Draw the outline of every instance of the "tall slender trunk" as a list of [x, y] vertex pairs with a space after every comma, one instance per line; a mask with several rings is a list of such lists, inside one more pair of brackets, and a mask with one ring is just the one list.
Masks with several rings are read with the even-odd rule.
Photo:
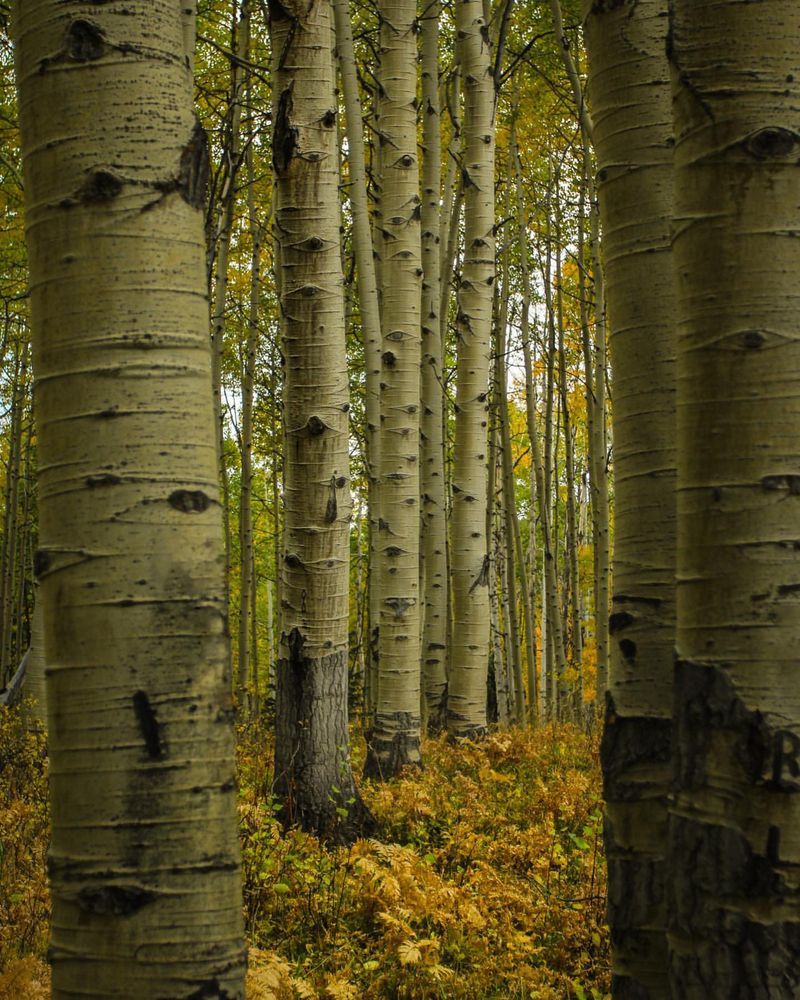
[[[595, 628], [597, 660], [596, 702], [600, 702], [607, 688], [609, 631], [608, 625], [609, 553], [609, 507], [606, 462], [606, 412], [605, 395], [606, 353], [605, 304], [603, 266], [599, 250], [599, 221], [593, 177], [592, 146], [594, 139], [594, 122], [589, 110], [577, 63], [570, 43], [565, 33], [560, 0], [549, 0], [558, 47], [574, 99], [581, 130], [584, 182], [589, 191], [592, 269], [594, 275], [596, 320], [594, 350], [589, 350], [589, 327], [583, 322], [585, 367], [587, 383], [587, 408], [594, 410], [589, 422], [589, 450], [592, 497], [595, 610]], [[594, 14], [603, 14], [615, 8], [595, 5], [585, 10]]]
[[[578, 220], [578, 278], [581, 324], [581, 341], [584, 369], [587, 423], [588, 480], [591, 515], [594, 615], [593, 630], [596, 656], [595, 701], [604, 696], [605, 683], [600, 687], [601, 665], [606, 664], [608, 639], [608, 490], [606, 470], [604, 398], [605, 394], [604, 359], [599, 370], [595, 367], [595, 353], [590, 321], [590, 307], [587, 271], [591, 257], [586, 248], [586, 200], [590, 182], [584, 160], [584, 171], [581, 184]], [[589, 201], [590, 227], [597, 233], [596, 223], [597, 205]], [[597, 336], [605, 338], [604, 324], [597, 317]], [[604, 308], [601, 301], [597, 308]]]
[[797, 668], [800, 627], [797, 562], [800, 369], [796, 233], [800, 222], [797, 114], [799, 96], [800, 7], [790, 0], [777, 0], [765, 11], [743, 3], [675, 0], [671, 5], [670, 48], [675, 136], [674, 272], [677, 276], [678, 348], [678, 543], [674, 779], [669, 838], [670, 966], [672, 995], [697, 1000], [711, 981], [716, 996], [800, 996], [800, 838], [800, 766], [800, 679]]
[[441, 4], [435, 0], [421, 17], [423, 152], [421, 223], [421, 241], [423, 274], [421, 312], [422, 349], [421, 486], [422, 495], [424, 619], [422, 659], [429, 732], [434, 735], [446, 726], [447, 679], [446, 666], [448, 574], [447, 561], [444, 456], [444, 435], [443, 341], [441, 315], [440, 189], [441, 181], [441, 131], [438, 74], [438, 33]]
[[381, 139], [381, 193], [379, 235], [381, 246], [382, 326], [380, 520], [376, 581], [380, 592], [378, 693], [375, 719], [366, 766], [366, 773], [385, 778], [395, 775], [404, 764], [420, 764], [420, 664], [419, 529], [420, 327], [421, 265], [419, 175], [416, 136], [416, 11], [413, 0], [382, 0], [379, 8], [381, 56], [377, 126]]
[[564, 476], [566, 487], [565, 572], [568, 582], [570, 625], [570, 650], [573, 667], [577, 669], [579, 680], [576, 689], [579, 707], [582, 699], [580, 688], [580, 670], [582, 658], [581, 613], [581, 600], [578, 571], [574, 460], [574, 443], [572, 421], [569, 406], [569, 392], [566, 361], [563, 275], [562, 258], [562, 203], [560, 185], [556, 185], [556, 290], [555, 313], [558, 335], [558, 385], [563, 427], [564, 451]]
[[27, 0], [16, 5], [16, 54], [23, 149], [38, 431], [40, 540], [34, 562], [44, 606], [53, 829], [49, 865], [53, 911], [50, 954], [54, 1000], [126, 995], [134, 997], [215, 994], [244, 998], [244, 957], [222, 540], [214, 442], [202, 213], [208, 167], [206, 140], [192, 113], [193, 4], [177, 6], [133, 0], [125, 5], [65, 5], [57, 0]]
[[622, 995], [670, 996], [667, 974], [665, 893], [670, 875], [665, 870], [667, 805], [670, 788], [670, 745], [675, 609], [675, 316], [670, 237], [672, 214], [672, 137], [666, 44], [667, 0], [646, 0], [630, 10], [587, 9], [586, 26], [599, 172], [599, 190], [614, 379], [615, 531], [611, 665], [602, 751], [607, 812], [605, 837], [609, 868], [609, 914], [612, 934], [614, 989]]
[[[253, 708], [248, 691], [251, 677], [250, 660], [255, 651], [250, 642], [251, 605], [255, 605], [256, 582], [253, 570], [254, 558], [252, 507], [253, 474], [252, 455], [254, 385], [259, 339], [259, 307], [261, 283], [261, 248], [263, 224], [258, 218], [255, 201], [255, 181], [251, 143], [246, 154], [248, 221], [252, 243], [247, 334], [245, 343], [242, 385], [241, 428], [241, 475], [239, 520], [240, 588], [238, 635], [238, 684], [240, 709], [249, 714]], [[249, 8], [243, 4], [240, 30], [243, 35], [249, 34]], [[250, 102], [251, 88], [248, 78], [245, 88]]]
[[12, 386], [11, 419], [9, 438], [9, 452], [6, 471], [5, 508], [1, 570], [2, 588], [2, 617], [0, 621], [0, 675], [5, 681], [13, 674], [17, 666], [15, 659], [15, 636], [19, 630], [19, 621], [15, 620], [15, 601], [17, 585], [17, 575], [19, 531], [19, 494], [22, 448], [24, 397], [27, 362], [27, 348], [20, 342], [17, 348]]
[[493, 386], [493, 398], [496, 426], [496, 445], [500, 460], [500, 507], [499, 530], [502, 538], [506, 571], [504, 586], [504, 601], [508, 606], [510, 628], [507, 633], [506, 654], [519, 696], [520, 724], [524, 724], [524, 690], [522, 682], [522, 646], [518, 616], [517, 574], [515, 568], [514, 526], [516, 511], [510, 436], [508, 423], [506, 367], [506, 329], [508, 321], [508, 252], [506, 248], [502, 258], [503, 268], [502, 303], [500, 295], [495, 295], [496, 311]]
[[486, 678], [489, 640], [488, 551], [486, 534], [487, 428], [490, 338], [495, 267], [494, 205], [495, 103], [489, 32], [480, 0], [456, 0], [456, 22], [464, 102], [464, 148], [462, 170], [464, 181], [464, 261], [458, 294], [456, 428], [453, 476], [452, 542], [452, 580], [454, 603], [453, 655], [448, 692], [448, 733], [454, 738], [481, 736], [486, 730]]
[[378, 636], [380, 612], [380, 589], [376, 579], [378, 558], [377, 549], [380, 527], [380, 452], [381, 440], [380, 391], [383, 349], [382, 345], [380, 308], [374, 251], [368, 202], [366, 162], [363, 133], [363, 111], [359, 91], [348, 0], [334, 0], [338, 62], [346, 115], [345, 124], [348, 146], [347, 162], [349, 182], [347, 191], [352, 207], [360, 322], [363, 338], [366, 377], [365, 424], [365, 457], [368, 486], [368, 559], [367, 566], [368, 626], [366, 692], [368, 703], [372, 702], [374, 684], [368, 680], [377, 676]]
[[223, 522], [226, 557], [226, 582], [230, 576], [231, 538], [229, 511], [229, 480], [225, 449], [225, 414], [222, 401], [223, 393], [222, 375], [227, 303], [229, 250], [233, 227], [237, 193], [236, 184], [241, 162], [240, 131], [245, 78], [241, 66], [247, 57], [249, 37], [249, 0], [242, 0], [241, 16], [239, 12], [239, 0], [233, 0], [231, 36], [234, 50], [230, 63], [230, 92], [223, 154], [226, 158], [225, 181], [218, 209], [218, 217], [214, 240], [216, 271], [213, 290], [213, 304], [211, 317], [212, 371], [212, 385], [217, 433], [218, 462], [223, 504]]
[[[529, 306], [532, 298], [530, 274], [527, 257], [523, 252], [521, 270], [522, 290], [521, 340], [526, 379], [526, 420], [531, 449], [536, 501], [542, 538], [542, 676], [541, 695], [550, 716], [555, 717], [559, 708], [553, 699], [551, 682], [557, 677], [563, 677], [566, 671], [566, 659], [564, 651], [562, 618], [557, 589], [551, 530], [548, 486], [537, 421], [535, 380], [531, 344]], [[521, 213], [521, 172], [518, 154], [516, 158], [518, 204]], [[527, 245], [527, 234], [524, 234], [523, 246]]]
[[337, 841], [350, 841], [371, 822], [354, 783], [350, 764], [348, 722], [349, 523], [351, 508], [348, 447], [349, 411], [339, 225], [337, 138], [330, 5], [328, 0], [315, 0], [310, 6], [305, 1], [270, 4], [274, 96], [273, 163], [276, 177], [274, 227], [278, 247], [282, 348], [284, 359], [284, 532], [279, 660], [277, 670], [275, 788], [283, 803], [283, 819]]
[[[507, 543], [510, 547], [509, 563], [512, 577], [518, 577], [519, 589], [519, 602], [522, 608], [524, 626], [528, 687], [529, 719], [534, 723], [538, 710], [539, 695], [537, 678], [530, 666], [535, 663], [535, 639], [534, 620], [526, 578], [525, 557], [516, 500], [515, 482], [508, 409], [507, 349], [508, 309], [510, 300], [509, 269], [509, 250], [506, 244], [503, 255], [502, 303], [496, 337], [496, 369], [495, 382], [498, 401], [502, 456], [503, 489], [505, 497], [505, 526]], [[515, 676], [519, 676], [519, 685], [522, 689], [522, 676], [521, 661], [517, 671], [515, 662]], [[513, 592], [512, 609], [516, 615], [516, 579]], [[518, 724], [524, 724], [524, 710]], [[521, 648], [517, 654], [517, 660], [521, 660]], [[508, 217], [510, 207], [506, 204], [506, 213]]]

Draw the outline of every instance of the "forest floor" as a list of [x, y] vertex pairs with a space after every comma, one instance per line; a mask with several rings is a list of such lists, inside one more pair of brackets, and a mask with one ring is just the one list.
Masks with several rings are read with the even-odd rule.
[[[379, 835], [346, 848], [328, 849], [301, 831], [281, 832], [271, 794], [271, 738], [254, 725], [240, 732], [239, 769], [245, 915], [250, 953], [247, 1000], [563, 1000], [602, 1000], [609, 992], [608, 932], [605, 923], [605, 866], [602, 854], [600, 784], [597, 741], [570, 726], [493, 733], [482, 743], [450, 747], [443, 739], [424, 742], [425, 769], [385, 784], [363, 783], [362, 793], [379, 826]], [[0, 712], [0, 1000], [46, 1000], [49, 996], [46, 952], [49, 914], [45, 869], [48, 834], [46, 751], [42, 738], [26, 734], [12, 713]], [[359, 739], [355, 739], [355, 766], [359, 765]]]

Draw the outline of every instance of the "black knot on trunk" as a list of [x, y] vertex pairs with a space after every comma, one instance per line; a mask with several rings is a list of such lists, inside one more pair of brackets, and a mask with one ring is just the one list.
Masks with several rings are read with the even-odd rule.
[[182, 149], [179, 170], [177, 187], [184, 201], [196, 208], [202, 208], [204, 204], [209, 177], [209, 152], [208, 141], [205, 131], [200, 123], [196, 121], [188, 142]]
[[67, 30], [67, 38], [66, 45], [69, 58], [79, 62], [95, 61], [102, 57], [106, 49], [105, 38], [101, 30], [96, 24], [84, 19], [79, 19], [72, 22]]
[[320, 417], [316, 415], [313, 415], [309, 417], [306, 425], [308, 432], [311, 436], [320, 436], [326, 431], [326, 425]]
[[194, 491], [179, 489], [170, 494], [168, 501], [169, 505], [180, 512], [187, 513], [201, 513], [208, 509], [211, 504], [211, 500], [203, 491], [197, 490]]
[[758, 130], [747, 137], [744, 142], [744, 148], [750, 155], [759, 160], [776, 159], [788, 156], [800, 140], [798, 134], [789, 129], [778, 126], [773, 126]]
[[91, 174], [79, 191], [78, 196], [81, 202], [88, 203], [110, 201], [121, 193], [123, 186], [122, 180], [110, 171], [104, 170], [97, 170]]

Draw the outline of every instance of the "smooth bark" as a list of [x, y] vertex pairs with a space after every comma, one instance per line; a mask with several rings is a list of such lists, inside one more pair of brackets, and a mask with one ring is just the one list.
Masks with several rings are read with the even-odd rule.
[[800, 208], [797, 113], [800, 96], [800, 7], [792, 0], [764, 4], [674, 0], [670, 36], [675, 136], [674, 266], [678, 307], [678, 545], [674, 784], [669, 833], [670, 967], [672, 995], [695, 1000], [709, 996], [790, 998], [800, 995], [800, 702], [798, 584], [800, 421], [800, 342], [797, 335]]
[[348, 705], [348, 625], [350, 488], [348, 447], [349, 413], [339, 221], [337, 137], [330, 4], [326, 1], [270, 4], [274, 94], [273, 163], [276, 177], [274, 231], [278, 247], [281, 338], [284, 363], [284, 536], [282, 560], [280, 647], [277, 674], [275, 790], [282, 800], [282, 819], [338, 841], [351, 841], [370, 821], [355, 785], [349, 758]]
[[216, 996], [244, 998], [244, 959], [223, 556], [212, 401], [202, 214], [208, 165], [206, 140], [192, 113], [193, 6], [138, 0], [120, 6], [27, 0], [16, 7], [16, 55], [23, 147], [38, 429], [40, 538], [35, 564], [45, 611], [52, 829], [49, 866], [53, 910], [50, 955], [54, 999]]

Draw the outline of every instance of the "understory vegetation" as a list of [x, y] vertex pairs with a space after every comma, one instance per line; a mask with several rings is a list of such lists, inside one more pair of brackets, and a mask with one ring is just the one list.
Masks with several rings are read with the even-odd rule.
[[[425, 743], [425, 769], [384, 784], [363, 783], [362, 792], [378, 826], [376, 836], [347, 848], [329, 848], [299, 830], [282, 831], [272, 793], [272, 739], [266, 729], [254, 723], [239, 733], [239, 770], [245, 918], [249, 948], [248, 1000], [434, 1000], [603, 998], [609, 987], [597, 742], [571, 725], [494, 733], [481, 742], [451, 746], [442, 738]], [[26, 732], [15, 712], [0, 714], [0, 1000], [34, 1000], [50, 996], [46, 956], [49, 916], [46, 877], [48, 825], [46, 748], [42, 737]], [[353, 740], [359, 767], [364, 741]]]

